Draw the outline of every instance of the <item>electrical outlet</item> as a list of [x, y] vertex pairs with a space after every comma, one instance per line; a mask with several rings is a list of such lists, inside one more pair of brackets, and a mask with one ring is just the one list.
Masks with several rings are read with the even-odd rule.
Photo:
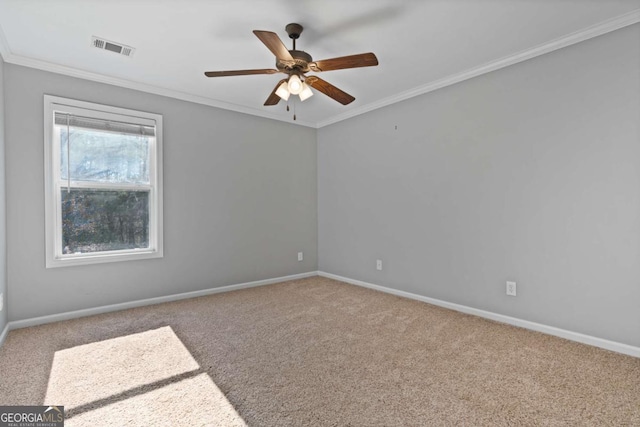
[[298, 261], [303, 261], [303, 252], [298, 252]]
[[516, 282], [511, 281], [507, 281], [506, 284], [506, 294], [510, 296], [516, 296]]
[[382, 260], [376, 260], [376, 269], [380, 271], [382, 270]]

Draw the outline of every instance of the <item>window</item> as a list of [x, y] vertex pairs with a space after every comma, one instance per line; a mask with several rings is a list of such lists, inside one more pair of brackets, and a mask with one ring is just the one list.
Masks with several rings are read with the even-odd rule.
[[153, 114], [45, 95], [45, 198], [46, 232], [46, 268], [52, 267], [162, 257], [163, 252], [162, 235], [162, 116]]

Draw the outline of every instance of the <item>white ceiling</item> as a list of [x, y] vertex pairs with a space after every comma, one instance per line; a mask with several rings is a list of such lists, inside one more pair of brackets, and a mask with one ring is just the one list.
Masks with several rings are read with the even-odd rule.
[[[640, 0], [322, 0], [227, 0], [173, 0], [0, 0], [0, 52], [6, 62], [38, 68], [120, 85], [284, 121], [292, 121], [292, 114], [286, 112], [284, 102], [272, 107], [261, 105], [283, 74], [211, 78], [202, 75], [206, 71], [275, 67], [273, 54], [251, 33], [253, 29], [275, 31], [290, 49], [291, 45], [284, 28], [287, 23], [298, 22], [305, 28], [296, 48], [309, 52], [316, 60], [373, 51], [379, 59], [380, 66], [321, 73], [321, 77], [357, 98], [351, 105], [343, 106], [315, 90], [315, 96], [297, 106], [298, 124], [318, 127], [513, 63], [640, 21]], [[93, 35], [137, 48], [134, 56], [129, 58], [90, 47]]]

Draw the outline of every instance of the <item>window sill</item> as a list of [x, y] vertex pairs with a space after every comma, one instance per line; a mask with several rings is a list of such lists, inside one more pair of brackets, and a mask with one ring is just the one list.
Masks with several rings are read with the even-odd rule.
[[130, 251], [115, 253], [85, 254], [81, 254], [70, 256], [55, 258], [48, 258], [46, 264], [46, 268], [53, 268], [73, 266], [98, 264], [114, 262], [131, 261], [149, 259], [160, 258], [164, 257], [162, 251], [154, 250], [139, 250], [135, 251]]

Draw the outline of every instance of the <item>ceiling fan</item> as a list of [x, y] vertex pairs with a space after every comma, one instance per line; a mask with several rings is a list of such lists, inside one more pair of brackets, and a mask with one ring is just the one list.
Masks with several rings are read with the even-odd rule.
[[319, 72], [379, 65], [374, 53], [367, 53], [314, 61], [309, 53], [296, 49], [296, 42], [303, 30], [302, 24], [290, 23], [285, 28], [289, 36], [293, 41], [293, 49], [289, 51], [275, 32], [254, 30], [253, 32], [276, 57], [276, 69], [261, 69], [222, 71], [210, 71], [203, 73], [208, 77], [216, 77], [246, 75], [283, 73], [289, 76], [279, 81], [265, 102], [265, 106], [276, 105], [282, 99], [287, 100], [291, 94], [298, 95], [302, 101], [313, 95], [310, 86], [342, 104], [346, 105], [354, 101], [354, 97], [329, 83], [317, 76], [304, 76], [308, 71]]

